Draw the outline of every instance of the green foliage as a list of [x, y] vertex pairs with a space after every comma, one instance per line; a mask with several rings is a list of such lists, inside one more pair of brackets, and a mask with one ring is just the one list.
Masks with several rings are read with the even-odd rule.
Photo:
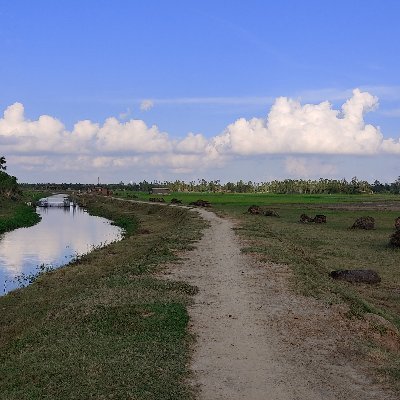
[[0, 198], [16, 198], [17, 194], [19, 194], [19, 192], [17, 180], [14, 176], [11, 176], [4, 172], [5, 171], [0, 171]]
[[[221, 193], [258, 193], [291, 194], [354, 194], [385, 193], [400, 194], [400, 177], [391, 183], [382, 183], [377, 180], [371, 184], [364, 180], [360, 180], [355, 176], [349, 181], [343, 179], [339, 180], [335, 179], [327, 179], [321, 178], [317, 180], [291, 179], [280, 180], [275, 180], [268, 182], [256, 182], [239, 180], [235, 182], [229, 182], [223, 183], [219, 180], [213, 180], [199, 179], [195, 181], [186, 182], [181, 180], [169, 181], [155, 181], [149, 182], [145, 180], [141, 182], [125, 184], [123, 182], [111, 184], [105, 184], [101, 186], [115, 192], [125, 192], [127, 197], [131, 192], [141, 192], [145, 194], [149, 193], [153, 187], [168, 187], [172, 192]], [[68, 183], [47, 183], [45, 184], [23, 184], [24, 188], [42, 190], [51, 188], [54, 191], [63, 191], [68, 190], [84, 192], [94, 189], [96, 185], [92, 184]]]
[[35, 224], [40, 221], [40, 216], [36, 213], [34, 208], [23, 203], [10, 201], [11, 200], [2, 200], [0, 203], [0, 234], [18, 228], [31, 226]]
[[7, 166], [6, 168], [6, 160], [4, 156], [1, 156], [0, 159], [0, 171], [2, 170], [6, 170]]

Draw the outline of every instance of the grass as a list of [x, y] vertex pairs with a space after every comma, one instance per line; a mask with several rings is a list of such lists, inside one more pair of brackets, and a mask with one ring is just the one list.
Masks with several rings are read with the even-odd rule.
[[35, 283], [0, 298], [1, 319], [0, 324], [0, 388], [1, 397], [9, 400], [40, 399], [109, 399], [192, 399], [194, 391], [186, 384], [189, 350], [192, 339], [187, 330], [188, 317], [186, 306], [197, 289], [184, 283], [161, 280], [156, 275], [162, 263], [177, 260], [177, 252], [190, 248], [193, 241], [199, 238], [203, 222], [190, 212], [178, 208], [136, 204], [95, 197], [85, 199], [88, 209], [118, 222], [127, 229], [124, 239], [80, 258], [75, 263], [39, 277]]
[[40, 221], [39, 215], [35, 212], [35, 208], [25, 203], [34, 201], [41, 197], [42, 193], [24, 193], [23, 198], [19, 201], [8, 199], [0, 199], [0, 234], [9, 231], [22, 227], [28, 227], [33, 225]]
[[28, 227], [34, 225], [40, 221], [40, 217], [36, 212], [34, 207], [27, 205], [30, 201], [32, 203], [49, 194], [49, 192], [35, 191], [23, 191], [21, 198], [17, 201], [9, 199], [0, 198], [0, 234], [22, 227]]
[[357, 194], [353, 195], [339, 194], [318, 194], [314, 195], [306, 194], [283, 194], [261, 193], [213, 193], [205, 192], [201, 193], [191, 192], [173, 192], [167, 196], [155, 195], [142, 192], [127, 191], [116, 191], [115, 195], [122, 198], [144, 200], [148, 200], [151, 196], [152, 198], [163, 197], [167, 203], [173, 198], [179, 199], [185, 204], [201, 199], [207, 200], [217, 207], [222, 207], [233, 209], [240, 207], [248, 207], [252, 204], [265, 205], [302, 204], [316, 205], [329, 204], [371, 202], [381, 202], [398, 201], [399, 195], [383, 194]]

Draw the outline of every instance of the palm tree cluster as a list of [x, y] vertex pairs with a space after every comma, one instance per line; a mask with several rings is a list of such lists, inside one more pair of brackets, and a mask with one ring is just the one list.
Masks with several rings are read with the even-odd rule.
[[[223, 184], [218, 180], [214, 180], [208, 181], [204, 179], [200, 179], [196, 181], [185, 182], [181, 180], [160, 182], [157, 181], [150, 183], [146, 181], [127, 185], [121, 188], [129, 189], [137, 191], [145, 191], [153, 186], [163, 186], [167, 187], [174, 192], [217, 192], [240, 193], [266, 193], [289, 194], [299, 194], [346, 193], [350, 194], [365, 193], [373, 193], [375, 186], [370, 184], [366, 181], [358, 180], [355, 176], [350, 182], [345, 179], [340, 180], [328, 179], [310, 180], [294, 179], [276, 180], [269, 182], [264, 182], [258, 183], [250, 181], [245, 182], [242, 180], [235, 182], [228, 182]], [[390, 185], [386, 188], [390, 189]]]

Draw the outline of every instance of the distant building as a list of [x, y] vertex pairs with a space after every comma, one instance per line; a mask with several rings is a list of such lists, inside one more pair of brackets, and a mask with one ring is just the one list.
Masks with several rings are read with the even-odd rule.
[[94, 191], [100, 194], [108, 196], [108, 195], [112, 195], [112, 191], [104, 187], [103, 187], [98, 186], [94, 188]]
[[152, 188], [150, 192], [151, 194], [164, 195], [169, 195], [170, 193], [170, 189], [165, 187], [160, 187], [158, 188]]

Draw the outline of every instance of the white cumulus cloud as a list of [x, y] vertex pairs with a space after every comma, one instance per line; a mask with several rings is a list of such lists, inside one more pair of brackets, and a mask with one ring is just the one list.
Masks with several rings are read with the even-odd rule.
[[120, 152], [124, 153], [129, 152], [164, 152], [171, 149], [171, 142], [167, 133], [160, 132], [157, 126], [148, 127], [143, 120], [131, 120], [125, 123], [121, 123], [115, 118], [111, 117], [106, 120], [104, 124], [96, 133], [96, 146], [98, 151], [105, 152]]
[[380, 152], [399, 152], [399, 141], [384, 138], [378, 127], [365, 123], [364, 118], [365, 113], [372, 111], [378, 106], [378, 99], [366, 92], [355, 89], [351, 98], [345, 102], [340, 110], [333, 109], [331, 104], [326, 101], [319, 104], [308, 104], [302, 105], [297, 101], [284, 97], [278, 98], [273, 105], [266, 119], [258, 118], [247, 120], [242, 118], [229, 125], [223, 133], [214, 138], [214, 146], [219, 153], [226, 153], [243, 155], [264, 154], [288, 154], [292, 153], [313, 154], [376, 154]]
[[[299, 176], [311, 176], [314, 170], [323, 175], [333, 175], [336, 171], [334, 164], [319, 161], [312, 155], [371, 155], [400, 154], [400, 142], [398, 138], [385, 138], [379, 128], [365, 122], [365, 114], [377, 109], [378, 99], [369, 93], [355, 89], [349, 99], [337, 110], [327, 101], [316, 104], [302, 104], [298, 101], [284, 97], [276, 98], [266, 118], [239, 119], [227, 126], [221, 133], [209, 138], [199, 133], [190, 133], [178, 140], [155, 126], [148, 126], [143, 120], [133, 119], [121, 121], [114, 117], [107, 118], [103, 124], [85, 120], [76, 122], [72, 130], [68, 130], [60, 120], [45, 114], [34, 120], [25, 117], [23, 104], [18, 103], [8, 106], [0, 120], [0, 155], [5, 155], [8, 161], [15, 160], [22, 170], [38, 170], [43, 167], [48, 171], [80, 171], [88, 176], [99, 169], [114, 171], [136, 169], [177, 173], [186, 173], [221, 167], [237, 159], [248, 159], [276, 154], [284, 156], [283, 166], [287, 173]], [[146, 107], [153, 106], [149, 102]]]
[[189, 133], [183, 140], [179, 141], [176, 145], [176, 151], [184, 153], [204, 153], [207, 145], [209, 141], [201, 134]]

